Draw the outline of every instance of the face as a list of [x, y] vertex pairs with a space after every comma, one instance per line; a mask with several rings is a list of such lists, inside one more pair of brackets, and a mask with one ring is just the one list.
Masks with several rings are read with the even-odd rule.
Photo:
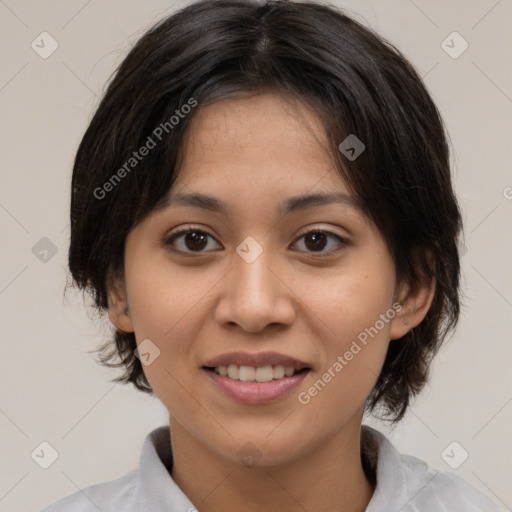
[[[186, 141], [183, 164], [171, 193], [184, 195], [197, 194], [211, 196], [216, 201], [170, 200], [167, 206], [150, 214], [126, 239], [124, 281], [111, 289], [111, 321], [127, 332], [134, 331], [141, 353], [149, 353], [144, 371], [156, 395], [168, 409], [172, 421], [206, 447], [232, 461], [238, 461], [249, 441], [262, 456], [260, 464], [284, 463], [319, 448], [328, 439], [349, 428], [359, 429], [363, 407], [381, 369], [390, 339], [405, 335], [404, 313], [395, 303], [406, 301], [396, 284], [395, 266], [382, 235], [357, 207], [346, 185], [334, 168], [325, 148], [327, 143], [319, 118], [303, 104], [289, 105], [282, 97], [267, 92], [250, 98], [221, 100], [196, 112]], [[338, 201], [292, 201], [296, 196], [338, 194]]]

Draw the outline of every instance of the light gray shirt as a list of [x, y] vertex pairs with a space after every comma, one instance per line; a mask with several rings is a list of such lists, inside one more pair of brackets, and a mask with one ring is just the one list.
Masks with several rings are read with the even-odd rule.
[[[454, 473], [430, 469], [424, 461], [411, 455], [402, 455], [382, 433], [363, 424], [362, 433], [364, 456], [376, 473], [376, 488], [365, 512], [496, 512], [501, 511], [492, 501]], [[172, 456], [169, 426], [162, 426], [149, 433], [142, 444], [138, 468], [117, 479], [84, 488], [44, 508], [42, 512], [196, 512], [194, 506], [172, 478], [168, 468], [172, 468]]]

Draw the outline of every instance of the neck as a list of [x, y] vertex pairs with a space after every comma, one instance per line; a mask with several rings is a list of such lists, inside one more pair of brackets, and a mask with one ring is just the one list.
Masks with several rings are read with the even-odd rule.
[[262, 511], [274, 512], [285, 510], [292, 512], [342, 510], [348, 512], [365, 511], [374, 491], [375, 486], [371, 475], [366, 476], [361, 459], [361, 439], [360, 422], [354, 422], [302, 457], [278, 466], [248, 467], [221, 456], [201, 443], [171, 417], [170, 422], [173, 457], [172, 478], [200, 512], [219, 512], [227, 510]]

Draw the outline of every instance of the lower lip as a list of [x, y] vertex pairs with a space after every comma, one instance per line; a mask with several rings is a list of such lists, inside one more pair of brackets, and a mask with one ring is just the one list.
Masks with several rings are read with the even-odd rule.
[[283, 398], [287, 395], [301, 383], [310, 372], [310, 370], [301, 372], [289, 377], [285, 377], [266, 382], [246, 382], [229, 378], [229, 377], [220, 375], [212, 371], [203, 368], [202, 371], [205, 372], [218, 388], [227, 396], [240, 403], [253, 405], [276, 402]]

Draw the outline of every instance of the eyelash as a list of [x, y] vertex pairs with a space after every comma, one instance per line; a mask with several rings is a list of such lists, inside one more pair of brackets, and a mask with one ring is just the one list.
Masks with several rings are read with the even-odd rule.
[[[172, 247], [173, 243], [179, 236], [190, 233], [198, 233], [207, 235], [214, 238], [210, 233], [199, 227], [189, 226], [178, 230], [165, 237], [162, 242], [164, 246], [169, 246], [175, 252], [182, 254], [195, 254], [199, 255], [209, 251], [192, 251], [188, 252], [179, 250]], [[313, 251], [307, 254], [313, 255], [320, 254], [324, 257], [336, 254], [344, 249], [350, 243], [345, 238], [324, 229], [315, 228], [306, 232], [299, 236], [298, 240], [312, 233], [322, 233], [333, 238], [337, 239], [341, 246], [336, 249], [324, 252], [321, 251], [317, 252]]]

